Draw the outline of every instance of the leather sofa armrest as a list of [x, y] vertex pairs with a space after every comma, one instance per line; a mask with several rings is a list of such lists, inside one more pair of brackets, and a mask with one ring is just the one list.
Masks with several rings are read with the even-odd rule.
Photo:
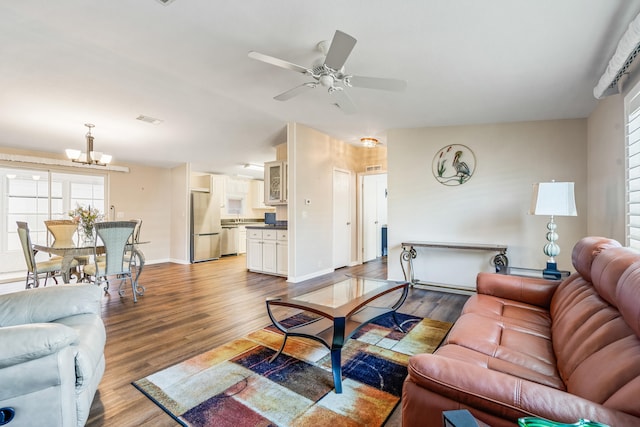
[[73, 329], [65, 325], [50, 323], [37, 323], [34, 324], [4, 327], [0, 328], [0, 362], [0, 369], [26, 362], [30, 360], [38, 359], [57, 352], [61, 349], [72, 344], [78, 340], [78, 333]]
[[481, 272], [477, 276], [476, 284], [478, 294], [483, 294], [512, 300], [530, 304], [545, 308], [549, 308], [552, 297], [561, 281], [516, 276], [494, 273]]
[[101, 315], [101, 305], [102, 291], [101, 287], [91, 284], [67, 284], [50, 287], [38, 288], [0, 295], [0, 327], [34, 323], [44, 323], [79, 314], [85, 314], [89, 313]]
[[613, 410], [593, 402], [560, 390], [466, 362], [432, 354], [420, 354], [410, 358], [408, 367], [409, 373], [408, 380], [423, 388], [469, 407], [507, 419], [516, 419], [523, 416], [534, 416], [567, 423], [574, 423], [580, 419], [587, 419], [613, 426], [632, 425], [638, 419], [622, 412]]

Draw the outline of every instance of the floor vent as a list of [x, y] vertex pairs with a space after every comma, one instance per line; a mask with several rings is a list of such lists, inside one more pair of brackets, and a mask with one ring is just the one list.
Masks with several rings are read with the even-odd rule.
[[382, 170], [382, 166], [380, 165], [370, 165], [365, 167], [365, 171], [368, 172], [378, 171]]

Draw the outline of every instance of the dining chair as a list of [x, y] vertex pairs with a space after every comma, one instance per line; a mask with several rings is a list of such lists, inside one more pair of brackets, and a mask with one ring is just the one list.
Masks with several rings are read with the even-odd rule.
[[135, 251], [135, 244], [139, 242], [140, 230], [141, 230], [142, 220], [140, 219], [131, 219], [130, 221], [137, 222], [133, 234], [129, 240], [129, 244], [126, 251], [125, 256], [131, 259], [132, 264], [132, 268], [137, 268], [137, 259]]
[[44, 223], [46, 227], [53, 239], [52, 245], [63, 246], [75, 246], [74, 237], [79, 226], [72, 220], [45, 220]]
[[[27, 222], [17, 221], [18, 234], [25, 258], [27, 266], [27, 274], [25, 288], [26, 289], [39, 287], [41, 277], [44, 277], [44, 287], [46, 285], [48, 278], [53, 278], [55, 283], [58, 283], [56, 277], [61, 276], [62, 272], [62, 258], [57, 257], [44, 261], [36, 261], [31, 240], [29, 229]], [[73, 260], [70, 267], [74, 269], [79, 265], [77, 261]]]
[[[45, 220], [44, 223], [53, 238], [52, 246], [75, 246], [74, 237], [78, 231], [78, 225], [74, 220], [59, 219], [57, 220]], [[73, 258], [78, 262], [79, 270], [78, 280], [82, 280], [82, 268], [90, 262], [90, 256], [86, 255], [80, 255]]]
[[[136, 225], [136, 221], [106, 221], [97, 223], [94, 226], [96, 233], [96, 240], [94, 251], [93, 262], [84, 267], [84, 273], [89, 277], [93, 277], [93, 281], [99, 285], [105, 283], [104, 290], [108, 296], [110, 278], [120, 279], [120, 283], [118, 291], [119, 295], [123, 297], [125, 293], [123, 287], [127, 279], [130, 281], [134, 297], [134, 302], [137, 302], [137, 298], [136, 285], [133, 280], [132, 273], [132, 261], [133, 257], [126, 254], [129, 243], [135, 230]], [[99, 256], [99, 249], [104, 246], [104, 256]]]

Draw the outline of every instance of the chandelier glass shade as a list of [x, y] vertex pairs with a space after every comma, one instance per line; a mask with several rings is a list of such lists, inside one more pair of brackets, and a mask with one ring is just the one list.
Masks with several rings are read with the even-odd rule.
[[93, 124], [84, 124], [88, 129], [86, 136], [86, 150], [85, 152], [75, 149], [66, 149], [65, 152], [67, 157], [74, 162], [85, 164], [105, 166], [111, 162], [113, 156], [97, 151], [95, 151], [93, 146], [94, 138], [91, 133], [91, 131], [94, 126]]

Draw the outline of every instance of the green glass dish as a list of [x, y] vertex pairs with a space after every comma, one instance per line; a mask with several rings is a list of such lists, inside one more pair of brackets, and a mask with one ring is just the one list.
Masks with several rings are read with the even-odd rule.
[[518, 419], [518, 425], [521, 427], [609, 427], [608, 425], [584, 419], [580, 419], [578, 422], [571, 424], [556, 422], [540, 418], [534, 417], [526, 417]]

